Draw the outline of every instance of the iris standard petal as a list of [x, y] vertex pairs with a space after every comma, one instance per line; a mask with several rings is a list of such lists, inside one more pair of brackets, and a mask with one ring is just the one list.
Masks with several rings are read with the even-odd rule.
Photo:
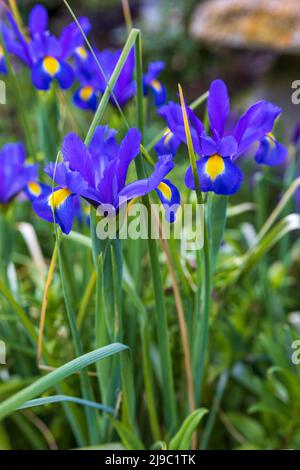
[[216, 80], [212, 82], [209, 91], [209, 96], [207, 101], [208, 113], [210, 122], [211, 130], [215, 129], [218, 133], [221, 138], [224, 132], [225, 124], [230, 112], [230, 103], [227, 88], [225, 84], [222, 80]]
[[36, 34], [40, 34], [44, 32], [48, 29], [48, 23], [49, 19], [47, 9], [38, 3], [37, 5], [33, 7], [30, 13], [29, 18], [29, 23], [28, 23], [30, 35], [33, 36]]
[[[86, 181], [92, 186], [94, 185], [93, 164], [92, 158], [90, 153], [88, 149], [84, 143], [78, 135], [74, 133], [69, 133], [64, 139], [62, 145], [62, 152], [65, 163], [66, 161], [69, 165], [71, 170], [79, 172]], [[65, 185], [60, 181], [56, 182], [61, 186]]]
[[180, 193], [177, 187], [168, 179], [164, 179], [158, 186], [156, 189], [159, 198], [164, 207], [165, 211], [165, 217], [168, 222], [171, 223], [175, 222], [176, 218], [176, 213], [180, 205], [181, 200]]
[[60, 87], [64, 90], [69, 89], [73, 84], [75, 79], [75, 75], [73, 70], [71, 66], [66, 62], [60, 62], [60, 68], [58, 72], [55, 77], [58, 81], [60, 85]]
[[[241, 170], [228, 158], [223, 158], [218, 155], [209, 157], [205, 157], [197, 161], [197, 167], [201, 191], [206, 192], [211, 191], [220, 195], [231, 195], [236, 193], [239, 189], [241, 185], [243, 176]], [[185, 179], [185, 183], [188, 188], [195, 190], [195, 186], [193, 173], [191, 167], [189, 167], [186, 173]]]
[[288, 153], [287, 148], [276, 140], [276, 139], [271, 136], [266, 136], [261, 142], [258, 150], [255, 156], [255, 159], [257, 163], [266, 165], [271, 166], [276, 166], [284, 163], [287, 157]]
[[[75, 49], [85, 44], [85, 40], [83, 35], [80, 29], [77, 24], [74, 22], [64, 28], [59, 39], [61, 46], [62, 50], [61, 59], [66, 61], [75, 51]], [[81, 17], [77, 19], [81, 28], [86, 36], [88, 35], [91, 29], [91, 25], [87, 17]]]
[[221, 156], [226, 157], [230, 157], [236, 154], [238, 147], [237, 143], [234, 137], [232, 136], [227, 136], [220, 139], [218, 146], [218, 152]]
[[138, 129], [132, 128], [127, 133], [120, 145], [118, 156], [117, 155], [118, 161], [117, 170], [118, 188], [119, 192], [125, 186], [128, 168], [133, 159], [139, 155], [142, 136]]

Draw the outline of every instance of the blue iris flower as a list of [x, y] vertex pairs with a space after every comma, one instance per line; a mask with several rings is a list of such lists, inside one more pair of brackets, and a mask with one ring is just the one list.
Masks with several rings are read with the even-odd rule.
[[156, 106], [162, 106], [166, 102], [167, 98], [167, 94], [165, 86], [158, 80], [158, 77], [161, 73], [164, 70], [165, 66], [164, 62], [160, 61], [155, 61], [157, 62], [150, 63], [146, 74], [144, 74], [143, 80], [144, 94], [146, 97], [149, 93], [149, 90], [153, 94], [154, 100]]
[[[215, 80], [210, 87], [207, 105], [210, 128], [210, 135], [207, 135], [204, 125], [196, 116], [191, 109], [187, 109], [193, 143], [196, 154], [200, 157], [197, 163], [200, 187], [203, 192], [213, 191], [217, 194], [230, 195], [238, 191], [242, 183], [243, 175], [236, 163], [237, 158], [249, 150], [254, 143], [261, 144], [255, 158], [257, 162], [272, 166], [282, 163], [286, 157], [286, 149], [273, 138], [270, 134], [274, 126], [275, 121], [281, 112], [280, 108], [266, 101], [259, 101], [249, 108], [241, 117], [233, 128], [228, 131], [228, 121], [230, 114], [230, 103], [226, 85], [222, 80]], [[184, 127], [183, 118], [174, 120], [174, 108], [179, 113], [180, 106], [170, 102], [165, 109], [163, 116], [166, 120], [169, 128], [177, 138], [186, 143], [186, 139]], [[185, 182], [188, 188], [195, 189], [194, 179], [192, 169], [188, 168], [185, 178]], [[270, 139], [272, 140], [266, 150], [264, 143]]]
[[3, 47], [0, 43], [0, 73], [5, 74], [7, 74], [7, 68], [5, 60], [4, 51]]
[[[83, 109], [88, 109], [95, 111], [97, 104], [97, 94], [105, 92], [109, 80], [116, 66], [121, 54], [120, 50], [114, 52], [107, 50], [100, 52], [96, 50], [97, 62], [91, 52], [88, 51], [83, 47], [76, 49], [74, 55], [76, 76], [81, 86], [75, 93], [73, 98], [74, 104]], [[118, 102], [119, 107], [124, 107], [127, 103], [136, 94], [136, 83], [134, 79], [134, 66], [135, 62], [134, 55], [134, 50], [132, 49], [127, 58], [121, 71], [113, 90], [110, 101], [115, 107]]]
[[[151, 177], [126, 184], [127, 174], [129, 165], [140, 152], [141, 134], [137, 129], [130, 129], [119, 145], [116, 139], [116, 131], [105, 127], [98, 127], [88, 148], [75, 133], [70, 133], [65, 137], [62, 147], [63, 162], [49, 164], [45, 171], [57, 185], [50, 193], [44, 194], [34, 201], [33, 207], [38, 216], [47, 221], [58, 223], [64, 233], [68, 234], [71, 230], [76, 212], [76, 197], [80, 196], [94, 206], [105, 205], [110, 205], [117, 214], [121, 203], [140, 197], [160, 187], [166, 176], [174, 167], [171, 155], [160, 156]], [[162, 192], [166, 189], [163, 185]]]
[[0, 179], [1, 183], [0, 188], [0, 204], [5, 205], [9, 203], [13, 198], [28, 187], [34, 188], [37, 185], [38, 171], [37, 165], [25, 165], [26, 156], [24, 146], [20, 143], [6, 143], [0, 151]]
[[[177, 104], [171, 102], [167, 105], [163, 106], [158, 109], [158, 114], [165, 119], [165, 121], [169, 123], [172, 129], [178, 129], [181, 125], [184, 130], [183, 123], [182, 112], [181, 107]], [[167, 129], [164, 135], [160, 140], [154, 147], [157, 153], [161, 155], [168, 153], [171, 153], [174, 157], [180, 145], [181, 139], [177, 135], [168, 128]]]
[[[8, 51], [21, 59], [31, 70], [32, 81], [35, 87], [40, 90], [49, 90], [52, 82], [57, 81], [62, 89], [67, 89], [71, 87], [75, 79], [75, 75], [71, 66], [67, 61], [73, 54], [76, 48], [80, 47], [84, 43], [84, 39], [77, 25], [73, 22], [63, 30], [59, 38], [57, 38], [48, 31], [48, 24], [49, 20], [47, 10], [41, 5], [37, 5], [30, 11], [28, 28], [29, 36], [29, 40], [24, 37], [12, 15], [8, 12], [7, 17], [9, 26], [4, 25], [2, 29], [4, 38]], [[86, 35], [90, 29], [90, 24], [86, 18], [80, 18], [79, 21]]]

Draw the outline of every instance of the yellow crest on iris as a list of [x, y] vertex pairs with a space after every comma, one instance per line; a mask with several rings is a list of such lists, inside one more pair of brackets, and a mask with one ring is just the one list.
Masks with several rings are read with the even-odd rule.
[[43, 67], [46, 72], [51, 76], [54, 77], [58, 72], [60, 68], [60, 66], [59, 61], [55, 58], [51, 56], [48, 56], [44, 58], [43, 63]]
[[217, 154], [213, 154], [215, 155], [210, 156], [206, 164], [205, 169], [206, 174], [209, 176], [211, 180], [214, 180], [220, 175], [224, 172], [225, 166], [223, 158], [219, 155]]
[[40, 185], [36, 182], [30, 182], [28, 185], [28, 189], [30, 192], [32, 194], [37, 197], [40, 196], [42, 190], [41, 189]]
[[155, 91], [159, 93], [162, 89], [162, 85], [161, 84], [158, 80], [155, 79], [150, 82], [150, 83], [152, 87]]
[[83, 87], [82, 87], [79, 94], [80, 94], [80, 96], [81, 100], [86, 101], [88, 101], [91, 97], [92, 96], [94, 91], [93, 87], [89, 86], [85, 86]]
[[81, 46], [77, 47], [75, 51], [76, 51], [77, 55], [82, 59], [87, 59], [88, 55], [88, 53], [84, 46]]
[[68, 189], [64, 188], [65, 189], [61, 189], [54, 192], [49, 196], [49, 198], [48, 202], [52, 209], [56, 209], [60, 207], [72, 193]]
[[172, 197], [172, 193], [170, 188], [166, 183], [162, 182], [158, 185], [158, 190], [161, 191], [161, 192], [168, 201], [170, 201]]
[[4, 50], [2, 45], [0, 43], [0, 58], [3, 58], [4, 54]]

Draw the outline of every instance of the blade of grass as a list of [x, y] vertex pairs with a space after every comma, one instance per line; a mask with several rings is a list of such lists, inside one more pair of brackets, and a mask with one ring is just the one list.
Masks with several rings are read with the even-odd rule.
[[[149, 196], [144, 196], [143, 201], [147, 209], [148, 217], [148, 245], [150, 261], [155, 300], [155, 311], [161, 364], [163, 376], [163, 394], [165, 422], [170, 432], [176, 425], [176, 407], [170, 346], [168, 328], [167, 314], [164, 299], [157, 244], [155, 240], [151, 238], [151, 210]], [[138, 126], [142, 134], [144, 129], [143, 112], [143, 93], [142, 82], [143, 78], [142, 65], [142, 53], [141, 36], [139, 35], [135, 45], [136, 61], [137, 95], [137, 110]], [[135, 160], [137, 174], [139, 179], [143, 179], [145, 176], [144, 166], [141, 157]]]
[[[196, 381], [196, 403], [197, 405], [201, 404], [203, 380], [205, 367], [205, 362], [207, 350], [208, 336], [208, 326], [211, 298], [211, 270], [210, 245], [208, 231], [208, 227], [204, 216], [203, 237], [204, 235], [203, 258], [203, 279], [204, 283], [203, 290], [203, 305], [200, 320], [198, 319], [197, 323], [200, 327], [200, 331], [196, 333], [194, 356], [195, 358], [195, 369], [197, 374]], [[179, 90], [181, 106], [182, 110], [189, 155], [190, 163], [192, 169], [194, 180], [198, 205], [203, 205], [203, 199], [200, 186], [196, 161], [188, 118], [182, 89], [179, 84]], [[198, 270], [200, 271], [201, 267], [198, 262]]]
[[68, 377], [105, 358], [128, 349], [127, 346], [121, 344], [115, 343], [88, 353], [81, 356], [67, 363], [45, 376], [39, 379], [27, 387], [18, 392], [14, 395], [11, 396], [0, 404], [0, 420], [2, 420], [28, 401], [33, 399], [56, 385]]

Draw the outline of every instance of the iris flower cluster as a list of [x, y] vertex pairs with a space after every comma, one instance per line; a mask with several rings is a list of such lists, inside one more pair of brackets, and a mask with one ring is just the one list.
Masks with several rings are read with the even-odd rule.
[[[254, 144], [260, 144], [254, 158], [257, 163], [272, 166], [278, 165], [284, 162], [287, 156], [287, 149], [277, 141], [272, 133], [276, 120], [281, 113], [281, 109], [269, 102], [262, 100], [251, 106], [238, 120], [233, 127], [230, 121], [230, 103], [227, 88], [224, 82], [220, 80], [214, 80], [210, 87], [207, 105], [209, 122], [209, 134], [200, 119], [188, 108], [188, 116], [194, 149], [198, 156], [197, 167], [201, 191], [206, 192], [211, 191], [220, 195], [233, 195], [240, 189], [243, 177], [242, 171], [237, 165], [238, 158], [249, 151]], [[186, 143], [186, 139], [182, 111], [179, 104], [171, 102], [159, 109], [159, 113], [166, 121], [168, 128], [165, 135], [156, 146], [156, 150], [159, 154], [169, 152], [174, 156], [181, 142]], [[185, 174], [185, 183], [188, 188], [195, 190], [195, 179], [190, 166]]]
[[[7, 51], [17, 57], [26, 65], [30, 68], [32, 81], [33, 85], [40, 90], [49, 90], [50, 86], [53, 81], [57, 81], [62, 89], [68, 89], [74, 84], [75, 76], [72, 66], [68, 63], [68, 59], [73, 55], [75, 50], [83, 45], [84, 39], [77, 25], [73, 22], [64, 28], [59, 38], [56, 37], [49, 32], [48, 27], [49, 19], [47, 10], [41, 5], [37, 5], [30, 12], [28, 23], [28, 37], [23, 33], [10, 12], [7, 13], [7, 24], [2, 23], [2, 32]], [[79, 19], [80, 25], [86, 34], [90, 31], [90, 26], [89, 21], [84, 17]]]
[[[65, 28], [58, 38], [48, 31], [49, 19], [47, 11], [43, 6], [38, 4], [31, 10], [28, 21], [27, 34], [23, 32], [10, 12], [6, 13], [7, 23], [2, 22], [1, 28], [7, 52], [17, 57], [31, 70], [32, 83], [39, 90], [49, 90], [53, 81], [57, 82], [62, 89], [70, 89], [76, 80], [79, 84], [73, 95], [73, 103], [81, 109], [95, 111], [97, 107], [98, 96], [103, 93], [121, 55], [121, 50], [113, 51], [105, 50], [101, 52], [93, 47], [93, 53], [86, 48], [84, 44], [85, 40], [78, 25], [72, 23]], [[123, 107], [136, 94], [136, 84], [134, 78], [135, 57], [133, 49], [128, 56], [115, 85], [110, 100], [113, 105]], [[157, 79], [164, 68], [164, 63], [159, 61], [150, 63], [148, 69], [143, 78], [143, 85], [145, 97], [151, 92], [154, 97], [154, 104], [159, 107], [166, 102], [166, 87]], [[91, 27], [87, 18], [83, 17], [78, 20], [86, 36], [90, 31]], [[7, 73], [3, 48], [0, 46], [0, 73]]]
[[[116, 140], [116, 131], [107, 127], [98, 127], [89, 146], [85, 145], [78, 135], [71, 133], [66, 136], [63, 142], [62, 149], [63, 161], [56, 164], [51, 163], [46, 167], [45, 171], [56, 184], [53, 190], [50, 186], [41, 196], [34, 201], [33, 207], [38, 216], [47, 221], [58, 223], [64, 233], [68, 234], [71, 230], [76, 212], [76, 207], [78, 195], [94, 207], [103, 206], [106, 213], [108, 206], [117, 214], [122, 204], [145, 195], [156, 189], [164, 204], [172, 199], [172, 186], [165, 177], [174, 167], [171, 155], [160, 156], [150, 177], [126, 184], [128, 169], [130, 164], [140, 152], [141, 136], [140, 132], [134, 128], [130, 129], [120, 144]], [[169, 220], [174, 216], [170, 215]]]
[[[48, 164], [45, 171], [52, 181], [50, 186], [38, 181], [38, 170], [36, 165], [25, 165], [25, 150], [21, 144], [6, 144], [0, 152], [0, 204], [8, 204], [19, 192], [24, 191], [32, 202], [35, 213], [44, 220], [57, 223], [65, 234], [70, 233], [75, 218], [79, 218], [81, 203], [88, 207], [112, 207], [116, 216], [123, 204], [155, 191], [164, 207], [166, 218], [170, 223], [174, 222], [180, 201], [180, 191], [167, 177], [175, 165], [174, 158], [181, 144], [186, 144], [185, 124], [181, 106], [173, 102], [165, 104], [167, 95], [165, 86], [158, 79], [164, 68], [164, 62], [151, 62], [143, 78], [144, 96], [152, 94], [159, 114], [167, 123], [167, 130], [155, 147], [158, 158], [150, 177], [127, 183], [127, 176], [130, 163], [140, 154], [141, 138], [140, 131], [132, 127], [121, 142], [116, 141], [117, 131], [104, 126], [96, 128], [91, 144], [87, 146], [76, 133], [70, 133], [64, 138], [62, 146], [62, 162]], [[207, 107], [209, 124], [208, 129], [188, 106], [187, 113], [194, 149], [197, 156], [197, 169], [201, 191], [225, 195], [235, 194], [241, 187], [243, 175], [238, 165], [238, 158], [250, 152], [255, 143], [257, 148], [254, 158], [258, 164], [273, 166], [283, 163], [287, 156], [287, 149], [277, 141], [273, 133], [275, 123], [282, 110], [269, 102], [262, 100], [251, 106], [236, 122], [232, 123], [228, 92], [224, 81], [216, 80], [210, 86]], [[80, 86], [73, 95], [73, 102], [80, 108], [95, 111], [97, 107], [98, 95], [103, 93], [121, 55], [121, 51], [88, 51], [84, 45], [84, 39], [77, 25], [72, 23], [66, 27], [58, 38], [48, 31], [48, 14], [44, 6], [38, 5], [30, 12], [27, 31], [25, 35], [11, 14], [7, 12], [7, 23], [1, 25], [3, 37], [7, 51], [22, 60], [31, 70], [32, 83], [40, 90], [48, 90], [53, 81], [57, 81], [62, 89], [69, 89], [77, 78]], [[110, 100], [113, 106], [123, 106], [136, 94], [136, 83], [134, 79], [135, 58], [133, 49], [129, 54], [114, 87]], [[190, 166], [185, 173], [185, 185], [195, 191], [195, 180]], [[80, 24], [86, 35], [91, 30], [87, 18], [79, 18]], [[0, 48], [0, 72], [7, 73], [3, 49]], [[72, 57], [73, 68], [69, 62]]]

